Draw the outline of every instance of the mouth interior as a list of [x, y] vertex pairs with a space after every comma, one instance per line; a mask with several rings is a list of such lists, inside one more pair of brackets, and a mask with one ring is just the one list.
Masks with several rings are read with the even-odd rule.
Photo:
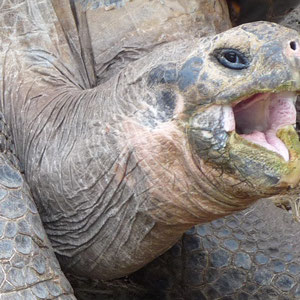
[[233, 111], [235, 124], [235, 131], [245, 139], [259, 145], [280, 155], [287, 161], [289, 161], [289, 152], [285, 144], [276, 136], [276, 132], [281, 128], [287, 125], [291, 125], [296, 123], [296, 114], [295, 103], [297, 96], [294, 92], [282, 92], [280, 93], [264, 93], [256, 94], [245, 100], [240, 102], [233, 107]]

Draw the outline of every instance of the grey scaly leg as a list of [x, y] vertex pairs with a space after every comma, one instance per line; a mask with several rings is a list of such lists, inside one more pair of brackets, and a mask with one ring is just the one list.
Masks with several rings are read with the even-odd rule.
[[3, 116], [0, 112], [0, 300], [21, 300], [52, 299], [69, 300], [74, 299], [72, 288], [62, 272], [44, 230], [34, 202], [31, 196], [28, 186], [18, 168], [18, 163], [11, 149], [11, 142], [7, 132]]
[[[61, 270], [45, 232], [37, 210], [29, 189], [18, 167], [18, 163], [11, 145], [11, 124], [16, 122], [17, 117], [12, 120], [5, 119], [10, 123], [7, 127], [2, 113], [0, 113], [0, 300], [11, 299], [15, 300], [54, 299], [61, 299], [66, 300], [75, 299], [72, 289]], [[35, 80], [39, 78], [38, 73], [30, 73], [24, 74], [24, 72], [32, 69], [32, 65], [41, 58], [37, 55], [32, 62], [25, 58], [35, 49], [39, 54], [46, 51], [47, 45], [52, 46], [51, 39], [48, 35], [47, 25], [55, 27], [55, 14], [47, 11], [52, 7], [50, 1], [14, 1], [0, 0], [0, 111], [4, 113], [11, 110], [19, 110], [11, 103], [19, 91], [20, 102], [28, 93], [18, 90], [23, 83], [30, 91]], [[40, 40], [44, 48], [38, 44]], [[53, 48], [58, 51], [59, 46]]]

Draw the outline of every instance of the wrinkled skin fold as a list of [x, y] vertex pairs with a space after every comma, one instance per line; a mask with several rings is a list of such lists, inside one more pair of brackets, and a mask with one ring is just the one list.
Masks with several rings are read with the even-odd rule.
[[[171, 247], [187, 229], [196, 224], [207, 222], [245, 208], [258, 199], [285, 192], [298, 185], [300, 174], [299, 165], [300, 149], [297, 135], [293, 128], [294, 117], [286, 123], [281, 122], [272, 137], [280, 140], [289, 153], [285, 157], [271, 149], [248, 140], [236, 131], [233, 125], [233, 107], [255, 95], [263, 93], [297, 93], [300, 89], [299, 62], [300, 41], [297, 32], [272, 23], [261, 22], [243, 25], [219, 34], [200, 38], [195, 31], [189, 36], [182, 32], [165, 40], [160, 39], [163, 34], [159, 32], [153, 41], [135, 52], [136, 58], [125, 59], [114, 67], [104, 67], [109, 70], [107, 77], [98, 70], [90, 70], [90, 57], [79, 55], [84, 33], [70, 42], [64, 32], [74, 20], [60, 20], [56, 18], [71, 7], [59, 7], [58, 3], [26, 1], [17, 9], [11, 5], [11, 13], [20, 16], [22, 26], [11, 25], [3, 29], [1, 57], [2, 74], [2, 109], [15, 144], [16, 152], [37, 205], [50, 241], [65, 268], [74, 273], [100, 279], [113, 279], [132, 273]], [[245, 67], [237, 69], [229, 68], [224, 48], [238, 52]], [[257, 122], [250, 129], [250, 134], [257, 131]], [[156, 3], [157, 11], [164, 5]], [[278, 108], [273, 111], [285, 112]], [[96, 62], [99, 57], [94, 53]], [[91, 43], [94, 51], [97, 47]]]

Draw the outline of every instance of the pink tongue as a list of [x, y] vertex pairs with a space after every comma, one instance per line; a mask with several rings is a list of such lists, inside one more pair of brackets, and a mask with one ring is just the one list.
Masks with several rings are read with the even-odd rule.
[[[271, 99], [266, 101], [270, 101], [267, 110], [267, 114], [268, 120], [263, 131], [254, 130], [251, 134], [241, 134], [241, 136], [247, 140], [262, 146], [269, 150], [273, 151], [279, 154], [287, 161], [289, 160], [289, 153], [287, 148], [283, 142], [275, 135], [278, 129], [291, 124], [295, 124], [296, 120], [296, 112], [291, 93], [283, 93], [273, 94]], [[259, 102], [255, 102], [251, 107], [248, 107], [248, 111], [251, 115], [251, 110], [255, 115], [255, 111], [261, 109]]]
[[289, 154], [288, 150], [285, 145], [276, 135], [275, 131], [269, 129], [266, 133], [257, 131], [247, 135], [243, 134], [241, 136], [245, 139], [254, 143], [260, 145], [269, 150], [275, 152], [279, 154], [287, 161], [289, 160]]

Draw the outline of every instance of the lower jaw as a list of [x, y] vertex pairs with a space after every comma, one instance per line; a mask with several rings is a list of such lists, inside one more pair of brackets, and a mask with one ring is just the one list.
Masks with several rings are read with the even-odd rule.
[[281, 181], [284, 182], [291, 183], [291, 187], [295, 187], [299, 185], [300, 179], [300, 145], [298, 133], [296, 131], [293, 127], [294, 126], [288, 126], [286, 127], [281, 129], [277, 132], [277, 136], [282, 140], [284, 144], [288, 146], [290, 159], [287, 163], [288, 164], [289, 172], [285, 175], [283, 176]]
[[287, 148], [280, 138], [277, 137], [277, 133], [273, 130], [269, 130], [266, 132], [255, 132], [251, 134], [245, 135], [241, 135], [243, 138], [247, 140], [263, 147], [270, 151], [274, 152], [278, 154], [287, 162], [288, 162], [290, 157], [289, 152]]
[[[259, 185], [295, 188], [299, 184], [300, 178], [300, 145], [298, 136], [293, 126], [289, 125], [277, 131], [277, 136], [287, 148], [289, 153], [289, 159], [287, 161], [279, 154], [271, 150], [247, 140], [240, 135], [234, 132], [229, 133], [229, 137], [226, 148], [230, 157], [234, 156], [237, 161], [234, 162], [228, 161], [229, 164], [233, 163], [233, 168], [238, 169], [242, 176], [243, 176], [253, 183], [257, 182]], [[253, 164], [253, 169], [251, 172], [251, 164]]]

